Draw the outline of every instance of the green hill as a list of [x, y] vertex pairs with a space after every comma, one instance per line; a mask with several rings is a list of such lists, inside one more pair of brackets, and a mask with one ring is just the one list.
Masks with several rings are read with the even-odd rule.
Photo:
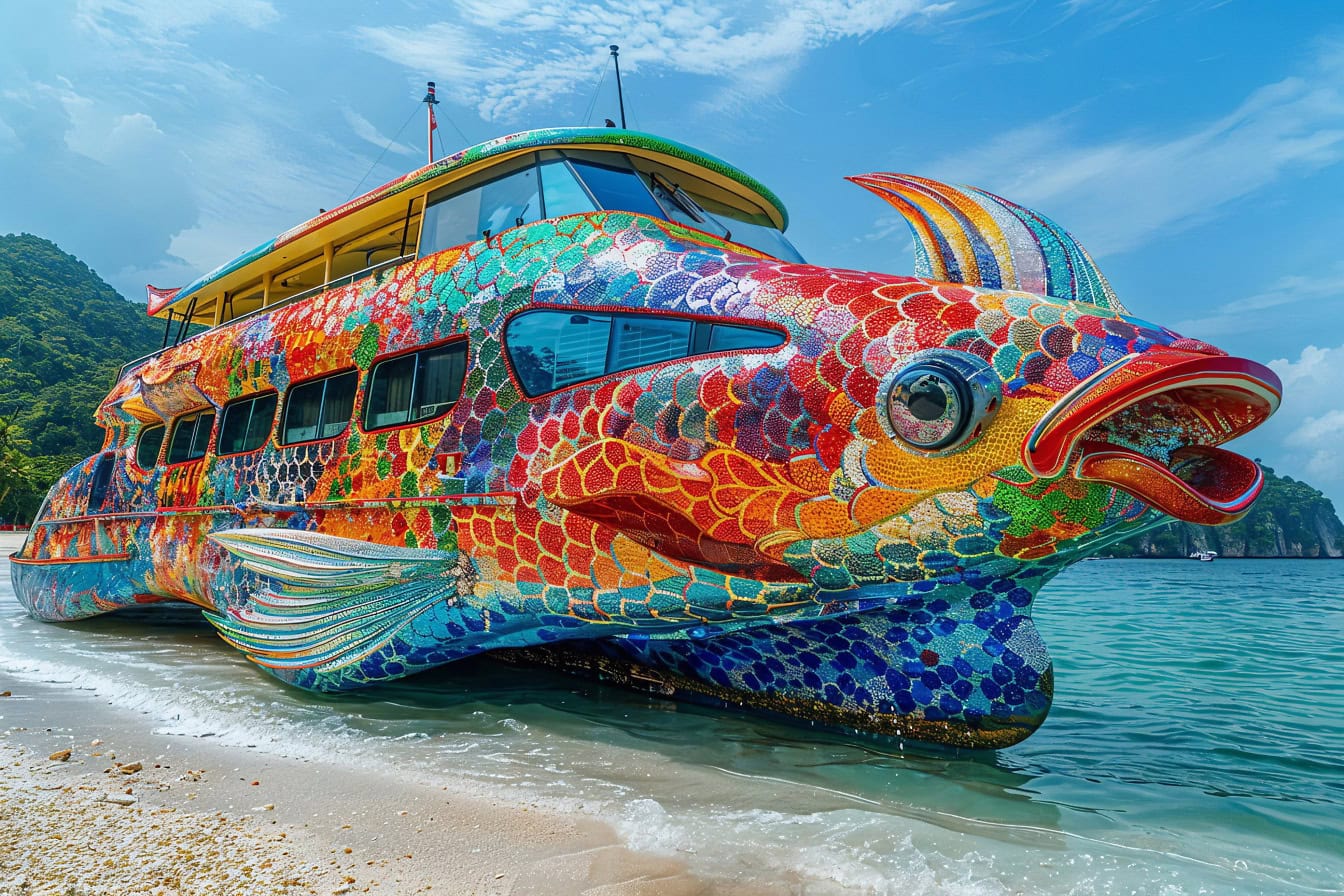
[[51, 242], [30, 234], [0, 235], [0, 459], [0, 519], [29, 517], [52, 480], [72, 464], [100, 449], [104, 434], [91, 417], [123, 364], [159, 348], [163, 326], [148, 319], [142, 306], [129, 303], [87, 266]]
[[1250, 513], [1241, 520], [1225, 526], [1209, 527], [1174, 521], [1113, 546], [1108, 553], [1117, 557], [1187, 557], [1194, 551], [1212, 550], [1225, 557], [1288, 557], [1333, 558], [1344, 556], [1344, 528], [1331, 501], [1315, 488], [1286, 476], [1278, 476], [1272, 468], [1262, 464], [1266, 480], [1265, 487]]

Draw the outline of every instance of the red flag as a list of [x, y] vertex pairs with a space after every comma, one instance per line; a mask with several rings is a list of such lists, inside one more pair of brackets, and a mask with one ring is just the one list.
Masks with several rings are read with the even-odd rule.
[[181, 288], [160, 288], [146, 284], [148, 314], [152, 316], [171, 303]]

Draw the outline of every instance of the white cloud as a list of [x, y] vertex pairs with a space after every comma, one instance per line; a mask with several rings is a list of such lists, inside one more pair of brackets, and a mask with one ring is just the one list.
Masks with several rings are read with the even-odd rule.
[[398, 142], [381, 133], [368, 119], [351, 109], [344, 109], [343, 115], [353, 134], [375, 146], [381, 151], [388, 151], [403, 155], [416, 156], [421, 152], [407, 144]]
[[936, 161], [930, 168], [935, 177], [948, 171], [960, 182], [971, 183], [1036, 208], [1083, 237], [1086, 245], [1097, 257], [1128, 250], [1212, 217], [1230, 202], [1261, 190], [1287, 174], [1308, 172], [1344, 159], [1344, 49], [1331, 45], [1318, 54], [1309, 73], [1266, 85], [1250, 93], [1236, 108], [1173, 133], [1137, 134], [1104, 142], [1079, 139], [1066, 114], [1008, 132], [972, 150]]
[[1344, 389], [1339, 388], [1344, 370], [1344, 345], [1328, 348], [1309, 345], [1303, 349], [1297, 359], [1280, 358], [1268, 363], [1279, 376], [1284, 388], [1283, 404], [1278, 412], [1264, 427], [1263, 439], [1278, 443], [1279, 451], [1275, 452], [1276, 465], [1281, 465], [1280, 472], [1309, 476], [1310, 483], [1333, 497], [1339, 510], [1344, 511], [1344, 449]]
[[618, 42], [626, 71], [646, 69], [723, 78], [736, 86], [720, 95], [730, 101], [772, 90], [795, 69], [806, 52], [841, 40], [867, 37], [907, 22], [922, 21], [950, 9], [952, 3], [923, 0], [802, 0], [764, 4], [754, 9], [725, 3], [676, 0], [631, 0], [627, 2], [527, 3], [516, 0], [466, 0], [457, 4], [458, 20], [415, 27], [368, 26], [357, 29], [356, 37], [364, 48], [415, 71], [436, 71], [465, 100], [475, 98], [477, 111], [486, 120], [505, 119], [523, 110], [550, 103], [558, 94], [589, 84], [606, 63], [608, 43]]
[[156, 43], [179, 38], [202, 27], [216, 22], [258, 29], [280, 19], [280, 14], [269, 0], [147, 0], [78, 0], [74, 14], [76, 24], [115, 42], [138, 40]]
[[1256, 312], [1306, 302], [1333, 302], [1344, 297], [1344, 262], [1316, 275], [1287, 274], [1280, 277], [1259, 292], [1225, 303], [1209, 316], [1177, 321], [1170, 325], [1178, 332], [1198, 334], [1202, 338], [1212, 338], [1256, 332], [1267, 326], [1267, 317]]

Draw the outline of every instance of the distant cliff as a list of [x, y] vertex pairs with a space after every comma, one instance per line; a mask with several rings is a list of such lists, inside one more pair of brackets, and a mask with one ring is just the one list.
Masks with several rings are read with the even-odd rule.
[[1308, 484], [1277, 474], [1265, 465], [1266, 485], [1251, 512], [1243, 519], [1227, 526], [1211, 527], [1175, 522], [1119, 543], [1107, 552], [1112, 557], [1187, 557], [1194, 551], [1213, 550], [1223, 557], [1273, 557], [1338, 558], [1344, 555], [1344, 528], [1330, 500]]

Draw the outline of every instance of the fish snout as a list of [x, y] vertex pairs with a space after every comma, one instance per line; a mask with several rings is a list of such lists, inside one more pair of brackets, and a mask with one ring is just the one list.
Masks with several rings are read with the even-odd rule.
[[1254, 461], [1218, 447], [1260, 425], [1277, 409], [1283, 387], [1270, 368], [1248, 359], [1231, 357], [1197, 340], [1181, 340], [1167, 346], [1125, 356], [1101, 370], [1064, 395], [1042, 418], [1022, 444], [1022, 463], [1034, 476], [1047, 477], [1067, 473], [1078, 479], [1111, 484], [1171, 516], [1192, 523], [1215, 525], [1233, 521], [1247, 513], [1263, 485], [1263, 475]]

